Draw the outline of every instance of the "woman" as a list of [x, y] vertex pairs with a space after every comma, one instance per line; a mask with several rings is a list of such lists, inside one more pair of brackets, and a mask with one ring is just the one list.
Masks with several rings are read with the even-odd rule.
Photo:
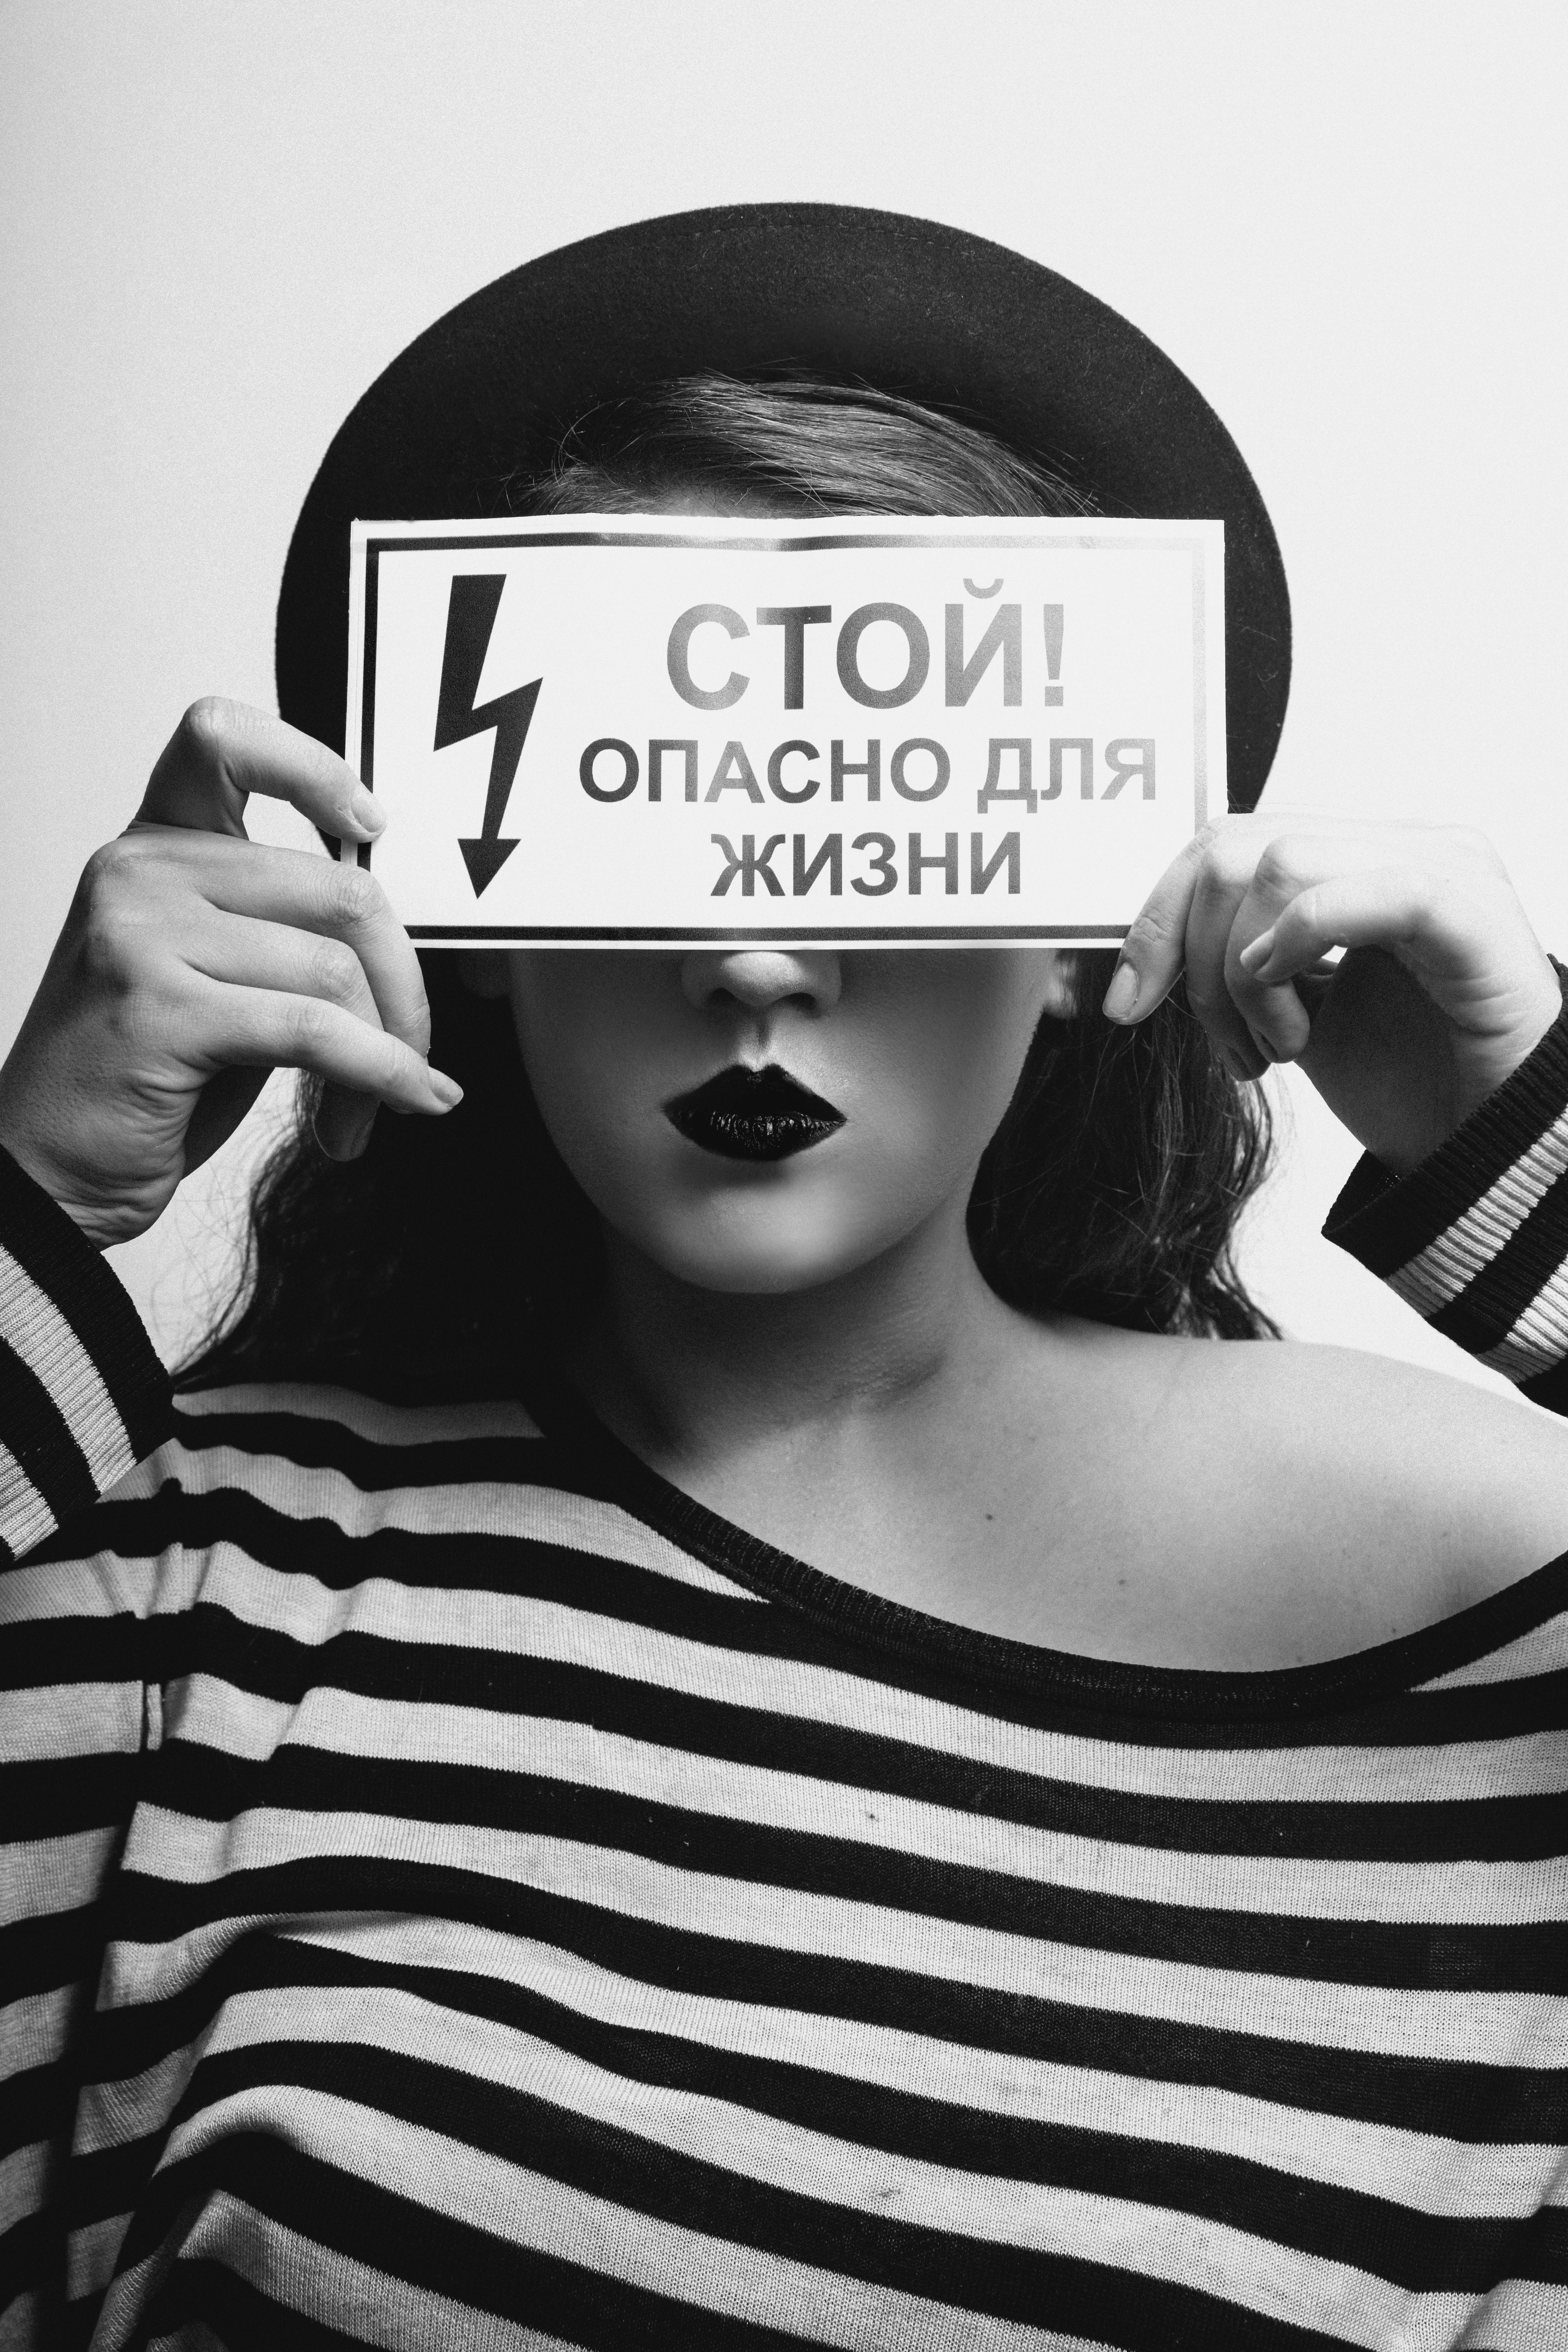
[[[1558, 979], [1481, 845], [1418, 828], [1240, 818], [1199, 840], [1157, 887], [1118, 961], [1026, 951], [478, 955], [427, 976], [373, 883], [242, 839], [244, 794], [271, 792], [341, 838], [373, 839], [380, 819], [340, 760], [282, 722], [207, 703], [177, 730], [130, 833], [96, 860], [0, 1087], [8, 1315], [9, 1712], [16, 2340], [193, 2344], [1536, 2345], [1563, 2339], [1568, 2301], [1561, 1865], [1568, 1447], [1556, 1425], [1447, 1382], [1332, 1350], [1211, 1343], [1265, 1331], [1225, 1254], [1258, 1154], [1250, 1078], [1295, 1055], [1375, 1154], [1337, 1213], [1352, 1245], [1552, 1398], [1565, 1334], [1549, 1187], [1567, 1159], [1568, 1049]], [[607, 410], [512, 502], [791, 512], [813, 505], [953, 511], [1060, 511], [1078, 491], [966, 423], [864, 388], [703, 378]], [[320, 1143], [290, 1146], [262, 1190], [252, 1301], [169, 1413], [144, 1339], [90, 1248], [147, 1223], [274, 1063], [311, 1074]]]

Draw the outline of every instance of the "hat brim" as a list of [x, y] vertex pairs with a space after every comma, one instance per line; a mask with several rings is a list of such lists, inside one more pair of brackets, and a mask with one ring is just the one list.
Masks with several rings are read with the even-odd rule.
[[380, 374], [337, 432], [308, 495], [290, 545], [278, 611], [277, 683], [283, 717], [341, 750], [347, 658], [349, 525], [353, 519], [437, 519], [506, 512], [506, 481], [546, 464], [563, 431], [597, 402], [700, 369], [750, 374], [790, 365], [868, 382], [979, 421], [1021, 453], [1046, 457], [1112, 513], [1225, 522], [1228, 804], [1250, 809], [1261, 793], [1283, 724], [1290, 668], [1290, 616], [1283, 566], [1266, 508], [1231, 436], [1186, 376], [1130, 321], [1054, 271], [992, 242], [939, 224], [877, 210], [808, 203], [701, 209], [626, 226], [540, 257], [479, 290], [423, 332]]

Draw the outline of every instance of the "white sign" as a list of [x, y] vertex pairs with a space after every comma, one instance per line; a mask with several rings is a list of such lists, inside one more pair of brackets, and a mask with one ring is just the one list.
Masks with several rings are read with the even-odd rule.
[[1012, 940], [1088, 946], [1119, 940], [1163, 868], [1225, 796], [1223, 525], [1210, 521], [832, 519], [794, 522], [657, 515], [353, 525], [347, 755], [391, 819], [371, 861], [393, 904], [418, 942], [911, 944]]

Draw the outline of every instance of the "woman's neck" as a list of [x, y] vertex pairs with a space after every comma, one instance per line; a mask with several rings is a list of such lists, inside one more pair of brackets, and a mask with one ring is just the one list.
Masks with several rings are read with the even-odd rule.
[[605, 1280], [599, 1308], [572, 1356], [572, 1375], [602, 1417], [637, 1449], [668, 1463], [709, 1460], [876, 1412], [963, 1375], [993, 1320], [1009, 1314], [985, 1286], [968, 1247], [962, 1204], [949, 1204], [889, 1251], [829, 1283], [776, 1294], [734, 1294], [699, 1288], [668, 1273], [613, 1234], [607, 1237]]

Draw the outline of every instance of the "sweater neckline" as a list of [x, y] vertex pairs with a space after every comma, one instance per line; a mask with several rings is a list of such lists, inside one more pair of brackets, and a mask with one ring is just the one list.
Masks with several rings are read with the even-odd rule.
[[559, 1373], [530, 1381], [521, 1399], [543, 1435], [569, 1454], [584, 1490], [616, 1505], [710, 1568], [843, 1639], [886, 1654], [924, 1676], [1013, 1692], [1111, 1717], [1213, 1722], [1288, 1721], [1373, 1705], [1474, 1663], [1568, 1611], [1568, 1551], [1445, 1619], [1369, 1648], [1301, 1666], [1244, 1671], [1162, 1666], [1078, 1654], [981, 1631], [907, 1606], [819, 1570], [737, 1526], [665, 1479], [605, 1425]]

